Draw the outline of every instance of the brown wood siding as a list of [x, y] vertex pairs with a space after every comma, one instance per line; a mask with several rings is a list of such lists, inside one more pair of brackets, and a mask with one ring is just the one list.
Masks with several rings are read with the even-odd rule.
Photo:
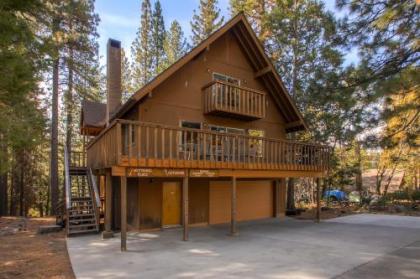
[[157, 228], [161, 227], [162, 205], [162, 182], [158, 180], [140, 179], [140, 191], [139, 195], [140, 199], [140, 228], [142, 229]]
[[140, 216], [139, 215], [139, 182], [137, 178], [128, 178], [127, 181], [127, 223], [129, 226], [129, 228], [138, 229], [139, 227]]
[[[252, 220], [272, 217], [273, 213], [273, 208], [272, 181], [237, 181], [237, 217], [238, 221]], [[231, 200], [231, 181], [210, 181], [210, 201], [209, 224], [227, 223], [230, 222]]]
[[202, 179], [190, 179], [189, 184], [189, 224], [199, 224], [208, 223], [209, 219], [209, 181]]
[[239, 78], [243, 86], [267, 92], [263, 83], [254, 78], [254, 71], [233, 35], [229, 33], [227, 33], [211, 45], [209, 50], [201, 54], [195, 59], [188, 63], [155, 89], [149, 97], [141, 103], [139, 109], [139, 121], [151, 122], [178, 126], [181, 120], [186, 120], [246, 129], [261, 129], [265, 131], [265, 136], [275, 138], [284, 138], [284, 121], [271, 95], [267, 94], [266, 118], [253, 121], [246, 121], [224, 117], [204, 115], [203, 104], [203, 96], [202, 87], [212, 81], [212, 73], [216, 72]]
[[230, 182], [226, 181], [210, 181], [209, 207], [209, 223], [212, 224], [226, 223], [230, 222], [231, 202], [231, 186]]

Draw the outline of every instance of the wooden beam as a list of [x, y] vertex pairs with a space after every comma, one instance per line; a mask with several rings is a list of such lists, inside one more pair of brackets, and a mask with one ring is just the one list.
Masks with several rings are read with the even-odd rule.
[[256, 179], [261, 178], [272, 178], [272, 179], [276, 178], [299, 177], [321, 177], [326, 175], [326, 172], [320, 171], [302, 171], [296, 170], [297, 171], [280, 170], [279, 171], [273, 170], [251, 170], [245, 169], [239, 170], [218, 169], [219, 177], [230, 177], [234, 176], [237, 178], [251, 178]]
[[280, 207], [280, 184], [279, 180], [274, 180], [273, 197], [274, 195], [274, 207], [273, 205], [274, 212], [274, 216], [275, 218], [279, 218], [280, 214], [279, 215]]
[[112, 177], [110, 171], [106, 171], [105, 182], [105, 231], [103, 234], [103, 238], [107, 238], [112, 236], [112, 231], [111, 227], [112, 219]]
[[121, 180], [121, 251], [126, 251], [127, 249], [127, 244], [126, 246], [127, 238], [127, 177], [122, 175]]
[[317, 195], [316, 198], [317, 196], [317, 203], [316, 218], [316, 222], [319, 223], [320, 221], [320, 199], [321, 195], [320, 190], [320, 178], [316, 178]]
[[189, 221], [189, 217], [188, 212], [189, 208], [188, 191], [189, 184], [189, 180], [188, 176], [183, 178], [182, 191], [182, 197], [183, 225], [183, 240], [187, 242], [189, 235], [189, 227], [188, 229]]
[[285, 124], [285, 129], [289, 129], [297, 126], [303, 125], [302, 121], [300, 120], [291, 122]]
[[232, 177], [231, 194], [231, 223], [230, 234], [233, 236], [237, 235], [237, 230], [236, 226], [237, 220], [236, 221], [237, 215], [237, 184], [236, 177], [234, 176]]
[[271, 67], [267, 67], [269, 66], [266, 67], [257, 71], [254, 75], [255, 78], [258, 78], [272, 71]]

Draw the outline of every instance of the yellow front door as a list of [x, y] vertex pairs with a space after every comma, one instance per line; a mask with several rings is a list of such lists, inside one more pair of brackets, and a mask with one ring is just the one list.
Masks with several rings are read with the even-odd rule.
[[181, 190], [180, 183], [176, 182], [163, 182], [163, 199], [162, 206], [163, 204], [162, 217], [162, 226], [175, 226], [181, 224]]

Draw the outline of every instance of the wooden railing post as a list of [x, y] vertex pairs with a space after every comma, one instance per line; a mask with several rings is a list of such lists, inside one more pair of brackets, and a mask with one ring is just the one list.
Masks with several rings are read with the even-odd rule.
[[237, 230], [236, 226], [237, 220], [236, 221], [237, 215], [237, 184], [236, 177], [234, 176], [232, 177], [231, 186], [231, 223], [230, 234], [233, 236], [237, 235]]
[[119, 122], [117, 122], [116, 127], [116, 138], [117, 156], [117, 160], [118, 164], [121, 164], [122, 150], [123, 146], [122, 145], [122, 134], [121, 123]]
[[189, 200], [188, 195], [189, 189], [188, 191], [189, 186], [188, 169], [187, 171], [187, 175], [183, 178], [182, 191], [182, 198], [183, 226], [183, 241], [187, 241], [189, 237], [189, 212], [188, 214], [189, 208]]
[[125, 175], [121, 177], [121, 229], [121, 251], [126, 251], [127, 249], [127, 177]]

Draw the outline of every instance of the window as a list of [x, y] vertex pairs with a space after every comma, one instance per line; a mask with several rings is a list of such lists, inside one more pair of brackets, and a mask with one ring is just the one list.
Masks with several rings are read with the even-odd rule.
[[181, 127], [185, 128], [200, 129], [201, 129], [201, 123], [199, 122], [183, 121], [181, 121]]
[[234, 84], [239, 86], [240, 84], [240, 79], [236, 78], [226, 75], [214, 72], [213, 75], [213, 80], [217, 80], [226, 82]]
[[243, 129], [238, 128], [234, 128], [222, 126], [212, 125], [208, 125], [208, 126], [212, 132], [213, 131], [221, 133], [226, 133], [241, 134], [245, 134], [245, 130]]

